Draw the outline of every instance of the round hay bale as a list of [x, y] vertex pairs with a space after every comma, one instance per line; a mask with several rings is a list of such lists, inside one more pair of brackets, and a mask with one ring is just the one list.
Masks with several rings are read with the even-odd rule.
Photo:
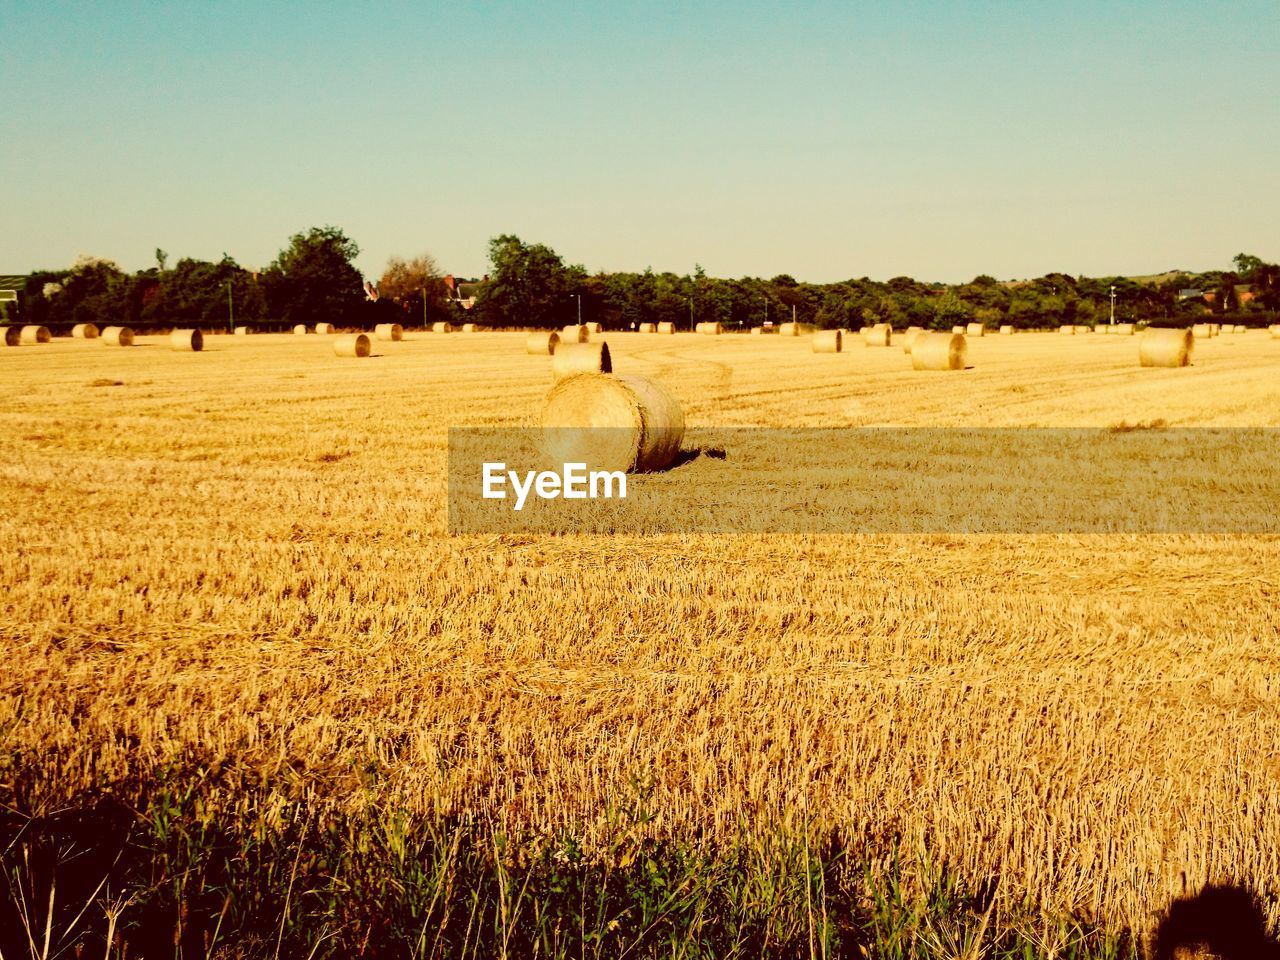
[[1135, 326], [1131, 323], [1122, 323], [1110, 328], [1110, 334], [1118, 336], [1133, 336], [1135, 333]]
[[905, 333], [908, 334], [923, 332], [925, 328], [921, 326], [917, 325], [911, 325], [906, 328]]
[[914, 341], [911, 353], [913, 370], [964, 370], [967, 358], [967, 342], [964, 334], [932, 333], [921, 333]]
[[526, 340], [526, 350], [528, 354], [550, 356], [554, 354], [560, 339], [559, 334], [554, 331], [539, 331], [529, 335]]
[[700, 322], [696, 324], [695, 329], [697, 333], [707, 335], [719, 335], [723, 332], [720, 322]]
[[555, 463], [586, 463], [589, 470], [640, 472], [660, 470], [669, 466], [679, 453], [684, 431], [684, 416], [679, 402], [659, 382], [642, 377], [577, 374], [558, 381], [548, 394], [540, 417], [544, 433], [544, 453]]
[[21, 328], [20, 335], [20, 345], [31, 345], [49, 343], [51, 339], [51, 334], [47, 327], [35, 325], [26, 325]]
[[909, 330], [904, 334], [903, 341], [903, 352], [908, 355], [912, 354], [913, 347], [916, 341], [927, 332], [920, 328], [913, 330]]
[[403, 338], [403, 327], [397, 323], [384, 323], [375, 326], [375, 335], [378, 340], [385, 341], [401, 341]]
[[360, 333], [342, 336], [334, 340], [333, 344], [335, 355], [341, 357], [365, 358], [370, 356], [371, 350], [371, 341], [367, 334]]
[[981, 337], [985, 336], [986, 329], [984, 324], [974, 322], [967, 325], [965, 332], [967, 336], [977, 337]]
[[998, 333], [1003, 336], [1008, 335], [1013, 335], [1015, 332], [1015, 328], [1011, 325], [1006, 324], [999, 327]]
[[293, 327], [293, 335], [307, 335], [309, 331], [305, 324], [298, 324]]
[[816, 331], [812, 338], [812, 352], [817, 353], [841, 353], [843, 339], [841, 329]]
[[100, 339], [105, 345], [127, 347], [133, 345], [134, 333], [131, 328], [120, 326], [108, 326], [102, 330]]
[[1273, 339], [1280, 339], [1280, 324], [1275, 325], [1270, 325], [1268, 329]]
[[96, 339], [99, 335], [99, 329], [94, 323], [81, 323], [73, 326], [72, 333], [72, 337], [78, 339]]
[[603, 331], [602, 322], [590, 322], [585, 325], [589, 334], [595, 335], [596, 334], [601, 334]]
[[674, 322], [658, 322], [656, 332], [659, 334], [675, 334], [676, 331]]
[[247, 336], [251, 334], [251, 329], [247, 326], [236, 326], [233, 332], [235, 336]]
[[1244, 325], [1235, 325], [1233, 328], [1233, 334], [1242, 334], [1246, 333], [1248, 328]]
[[750, 335], [763, 335], [764, 331], [762, 327], [752, 327], [749, 332]]
[[800, 336], [799, 324], [794, 322], [784, 322], [778, 327], [778, 331], [781, 336], [792, 337]]
[[869, 347], [887, 347], [891, 344], [892, 330], [890, 324], [876, 324], [862, 331], [862, 337], [865, 345]]
[[170, 346], [172, 350], [179, 352], [200, 352], [203, 347], [203, 335], [199, 329], [174, 329], [170, 335]]
[[1080, 324], [1075, 326], [1075, 334], [1090, 334], [1095, 332], [1095, 328], [1086, 325]]
[[4, 329], [4, 341], [6, 346], [11, 347], [19, 346], [21, 342], [21, 332], [20, 328], [13, 326], [6, 326]]
[[560, 339], [561, 344], [572, 343], [586, 343], [589, 339], [589, 331], [585, 325], [568, 325], [561, 330]]
[[315, 326], [315, 333], [319, 335], [329, 335], [334, 333], [334, 325], [326, 322], [327, 323], [317, 323]]
[[590, 343], [567, 343], [562, 340], [557, 346], [552, 358], [552, 371], [556, 379], [583, 373], [612, 373], [610, 352], [605, 341]]
[[1212, 324], [1194, 324], [1190, 330], [1194, 339], [1207, 339], [1213, 336]]
[[465, 333], [473, 333], [478, 331], [478, 325], [474, 323], [466, 323], [462, 325], [461, 331]]
[[957, 325], [953, 326], [951, 331], [952, 335], [963, 335], [966, 333], [967, 327], [963, 325]]
[[448, 333], [453, 332], [453, 326], [447, 322], [439, 321], [432, 324], [431, 331], [435, 333]]
[[1165, 328], [1149, 328], [1143, 332], [1139, 342], [1139, 364], [1144, 367], [1181, 367], [1190, 365], [1195, 337], [1193, 330]]
[[1074, 325], [1061, 325], [1058, 332], [1062, 335], [1075, 335], [1076, 329]]
[[648, 334], [652, 334], [656, 332], [656, 324], [649, 322], [644, 322], [639, 324], [638, 329], [638, 333]]

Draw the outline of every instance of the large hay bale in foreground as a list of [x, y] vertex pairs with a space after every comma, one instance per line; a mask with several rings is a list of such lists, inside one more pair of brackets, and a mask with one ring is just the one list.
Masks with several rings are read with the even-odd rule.
[[913, 370], [964, 370], [967, 358], [967, 342], [964, 334], [944, 333], [922, 333], [914, 341], [911, 353]]
[[1003, 336], [1015, 334], [1015, 328], [1011, 325], [1006, 324], [999, 327], [998, 333]]
[[131, 328], [120, 326], [108, 326], [101, 331], [100, 341], [106, 345], [126, 347], [133, 345], [134, 333]]
[[645, 334], [652, 334], [658, 331], [655, 324], [651, 322], [643, 322], [638, 325], [638, 332]]
[[309, 331], [305, 324], [296, 324], [292, 331], [294, 335], [307, 335]]
[[1199, 324], [1194, 324], [1191, 329], [1191, 334], [1194, 339], [1207, 339], [1214, 336], [1212, 325], [1203, 323]]
[[435, 333], [448, 333], [453, 332], [453, 327], [449, 322], [439, 321], [432, 324], [431, 331]]
[[778, 331], [781, 336], [795, 337], [800, 335], [800, 331], [799, 324], [794, 322], [785, 322], [778, 326]]
[[673, 334], [676, 332], [675, 325], [673, 322], [658, 322], [656, 332], [659, 334]]
[[585, 343], [589, 341], [589, 329], [584, 325], [575, 325], [577, 324], [564, 327], [560, 334], [560, 340], [561, 344], [580, 343]]
[[544, 452], [555, 463], [586, 463], [589, 470], [636, 472], [660, 470], [670, 465], [678, 454], [684, 431], [684, 417], [679, 402], [659, 382], [642, 377], [577, 374], [561, 380], [549, 391], [540, 417], [544, 433]]
[[589, 334], [594, 335], [603, 333], [603, 327], [601, 322], [589, 322], [585, 325]]
[[81, 323], [73, 326], [72, 331], [72, 337], [78, 339], [96, 339], [99, 335], [99, 329], [94, 323]]
[[235, 326], [233, 333], [236, 336], [247, 336], [251, 334], [251, 328], [247, 326]]
[[817, 331], [812, 338], [812, 352], [817, 353], [840, 353], [842, 349], [843, 338], [841, 329]]
[[20, 335], [20, 345], [32, 345], [48, 343], [51, 341], [51, 333], [47, 327], [36, 325], [26, 325], [21, 328]]
[[863, 330], [862, 337], [865, 345], [869, 347], [890, 347], [892, 336], [892, 327], [888, 324], [876, 324]]
[[1139, 342], [1139, 355], [1140, 367], [1181, 367], [1190, 365], [1195, 337], [1192, 330], [1164, 328], [1149, 328], [1143, 332]]
[[557, 346], [552, 358], [552, 371], [556, 379], [583, 373], [610, 373], [612, 369], [610, 353], [606, 342], [602, 341], [593, 343], [568, 343], [561, 341]]
[[707, 335], [719, 335], [723, 332], [720, 322], [700, 322], [696, 324], [695, 329], [697, 333]]
[[559, 334], [554, 331], [537, 331], [529, 335], [526, 339], [526, 350], [528, 354], [549, 356], [554, 355], [560, 339]]
[[328, 335], [333, 334], [335, 329], [332, 323], [323, 322], [315, 324], [315, 333], [319, 335]]
[[20, 346], [21, 340], [21, 329], [15, 326], [6, 326], [4, 329], [4, 340], [5, 346], [12, 347]]
[[359, 333], [339, 337], [333, 343], [335, 355], [341, 357], [365, 358], [370, 356], [371, 350], [371, 341], [367, 334]]
[[965, 332], [967, 336], [976, 337], [984, 337], [986, 332], [985, 324], [974, 322], [967, 325]]
[[170, 335], [170, 346], [172, 350], [179, 352], [200, 352], [203, 348], [203, 333], [198, 329], [174, 329]]
[[385, 341], [401, 341], [403, 338], [403, 327], [397, 323], [384, 323], [375, 326], [375, 335], [378, 340]]

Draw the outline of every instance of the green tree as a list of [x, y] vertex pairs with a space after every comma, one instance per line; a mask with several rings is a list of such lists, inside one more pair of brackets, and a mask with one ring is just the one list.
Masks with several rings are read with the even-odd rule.
[[489, 255], [491, 264], [490, 279], [480, 290], [475, 308], [482, 319], [491, 326], [514, 326], [553, 327], [569, 321], [573, 315], [568, 295], [571, 277], [560, 256], [549, 247], [541, 244], [525, 244], [516, 235], [504, 234], [490, 240]]
[[320, 321], [342, 324], [354, 320], [363, 302], [362, 277], [352, 262], [359, 252], [358, 246], [336, 227], [326, 226], [295, 234], [264, 274], [269, 304], [273, 313], [288, 322], [309, 323]]

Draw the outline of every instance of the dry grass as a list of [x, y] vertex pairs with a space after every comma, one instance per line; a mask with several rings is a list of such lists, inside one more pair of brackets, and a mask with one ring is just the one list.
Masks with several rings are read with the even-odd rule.
[[[549, 385], [547, 361], [525, 355], [523, 334], [409, 339], [374, 364], [347, 364], [293, 336], [211, 337], [198, 367], [154, 348], [109, 352], [80, 340], [0, 353], [0, 490], [10, 507], [0, 518], [0, 654], [0, 788], [14, 777], [13, 755], [50, 808], [95, 787], [147, 774], [183, 756], [218, 772], [221, 810], [238, 811], [249, 783], [320, 804], [488, 814], [515, 829], [605, 834], [608, 801], [648, 784], [652, 833], [715, 845], [747, 825], [804, 822], [879, 857], [899, 838], [976, 881], [1002, 874], [1001, 898], [1140, 925], [1176, 895], [1209, 881], [1248, 883], [1276, 905], [1280, 872], [1280, 541], [1262, 536], [1104, 536], [450, 537], [444, 530], [446, 428], [451, 424], [534, 424]], [[616, 370], [659, 378], [681, 402], [689, 426], [948, 425], [1121, 426], [1136, 423], [1280, 426], [1280, 342], [1256, 333], [1198, 344], [1194, 368], [1139, 369], [1133, 339], [1027, 335], [971, 343], [972, 370], [944, 378], [912, 371], [901, 352], [861, 350], [815, 365], [808, 342], [780, 338], [610, 335]], [[704, 472], [713, 497], [718, 460], [703, 457], [680, 468]], [[354, 511], [353, 491], [377, 487]]]

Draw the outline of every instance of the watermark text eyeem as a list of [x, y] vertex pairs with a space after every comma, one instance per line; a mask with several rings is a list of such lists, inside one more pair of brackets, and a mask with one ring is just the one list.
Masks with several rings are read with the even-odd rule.
[[508, 499], [507, 485], [514, 491], [514, 511], [522, 510], [531, 492], [543, 500], [570, 499], [627, 498], [626, 474], [621, 471], [588, 471], [585, 463], [564, 463], [561, 471], [526, 471], [522, 476], [518, 471], [506, 469], [506, 462], [484, 462], [482, 493], [483, 499]]

